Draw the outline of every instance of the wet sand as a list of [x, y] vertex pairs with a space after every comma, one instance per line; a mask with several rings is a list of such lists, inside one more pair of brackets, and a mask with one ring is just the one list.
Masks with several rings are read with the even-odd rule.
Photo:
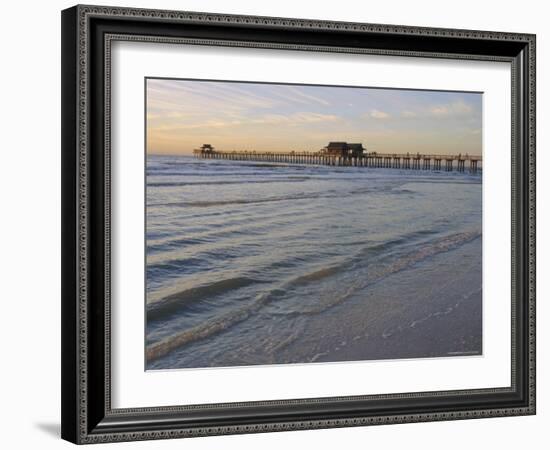
[[[309, 362], [369, 360], [478, 355], [482, 355], [482, 318], [481, 261], [477, 253], [480, 239], [454, 250], [425, 261], [408, 270], [392, 275], [351, 299], [309, 322], [308, 327], [323, 329], [323, 338], [320, 342], [294, 341], [282, 351], [288, 362], [294, 362], [291, 355], [309, 353]], [[311, 329], [304, 331], [303, 336], [319, 336], [318, 330]], [[403, 292], [402, 285], [409, 285], [409, 290]]]

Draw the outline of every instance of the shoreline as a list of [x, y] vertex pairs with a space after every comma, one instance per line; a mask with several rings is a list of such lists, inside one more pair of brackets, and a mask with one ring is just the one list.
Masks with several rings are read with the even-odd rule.
[[[164, 357], [150, 362], [148, 370], [179, 368], [232, 367], [244, 366], [344, 362], [474, 356], [482, 355], [482, 315], [481, 260], [474, 255], [482, 241], [480, 237], [457, 248], [420, 262], [405, 270], [394, 273], [355, 295], [348, 300], [316, 315], [307, 315], [307, 321], [289, 322], [288, 329], [277, 342], [273, 342], [263, 349], [243, 347], [239, 353], [224, 353], [213, 359], [195, 359], [192, 365], [185, 366], [181, 364], [172, 365], [169, 361], [178, 361], [180, 355], [233, 339], [242, 330], [251, 333], [245, 320], [207, 339], [183, 345]], [[426, 281], [428, 275], [435, 273], [434, 268], [438, 268], [439, 288], [434, 288]], [[256, 338], [261, 340], [266, 331], [259, 327]], [[458, 261], [469, 260], [460, 270], [456, 269]], [[254, 341], [254, 332], [246, 338]], [[410, 288], [404, 294], [403, 286]], [[203, 355], [209, 355], [202, 350]]]
[[[331, 319], [319, 317], [319, 321], [324, 323], [323, 328], [327, 331], [329, 323], [342, 325], [342, 330], [332, 329], [332, 338], [325, 339], [310, 362], [360, 361], [465, 356], [482, 355], [482, 310], [481, 265], [470, 253], [482, 239], [474, 241], [418, 264], [404, 271], [396, 273], [373, 286], [370, 292], [360, 294], [346, 304], [340, 305], [331, 312]], [[426, 277], [437, 267], [441, 288], [433, 288]], [[473, 259], [471, 265], [466, 265], [462, 271], [452, 270], [456, 261], [464, 259], [467, 254]], [[297, 351], [300, 343], [296, 341], [294, 349], [289, 347], [287, 352]], [[398, 286], [408, 285], [409, 291], [404, 293]], [[474, 288], [477, 279], [480, 285]], [[450, 271], [442, 270], [448, 267]]]

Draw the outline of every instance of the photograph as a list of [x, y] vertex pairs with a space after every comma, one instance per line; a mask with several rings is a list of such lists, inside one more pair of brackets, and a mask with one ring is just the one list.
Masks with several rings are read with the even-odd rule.
[[483, 189], [483, 92], [402, 89], [387, 87], [290, 84], [244, 81], [156, 78], [144, 78], [145, 156], [145, 370], [154, 370], [432, 358], [477, 358], [483, 355], [482, 197]]

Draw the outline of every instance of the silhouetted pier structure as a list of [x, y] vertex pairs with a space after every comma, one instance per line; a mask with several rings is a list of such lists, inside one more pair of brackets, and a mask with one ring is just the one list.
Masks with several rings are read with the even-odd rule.
[[328, 146], [317, 152], [300, 151], [282, 152], [230, 151], [219, 151], [209, 144], [204, 144], [201, 148], [194, 150], [194, 157], [205, 159], [211, 159], [299, 164], [383, 168], [416, 170], [453, 171], [464, 172], [468, 170], [472, 173], [476, 173], [482, 160], [480, 156], [465, 155], [409, 154], [387, 154], [365, 151], [361, 144], [348, 144], [344, 142], [331, 142]]

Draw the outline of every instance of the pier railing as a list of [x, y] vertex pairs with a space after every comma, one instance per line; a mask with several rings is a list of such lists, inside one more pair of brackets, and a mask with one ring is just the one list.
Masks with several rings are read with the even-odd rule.
[[267, 162], [298, 164], [383, 168], [419, 170], [454, 171], [463, 172], [467, 170], [475, 174], [480, 167], [482, 159], [480, 156], [464, 155], [406, 154], [367, 153], [362, 155], [338, 155], [321, 152], [290, 152], [286, 153], [245, 151], [207, 151], [198, 149], [193, 152], [195, 157], [205, 159], [212, 159]]

